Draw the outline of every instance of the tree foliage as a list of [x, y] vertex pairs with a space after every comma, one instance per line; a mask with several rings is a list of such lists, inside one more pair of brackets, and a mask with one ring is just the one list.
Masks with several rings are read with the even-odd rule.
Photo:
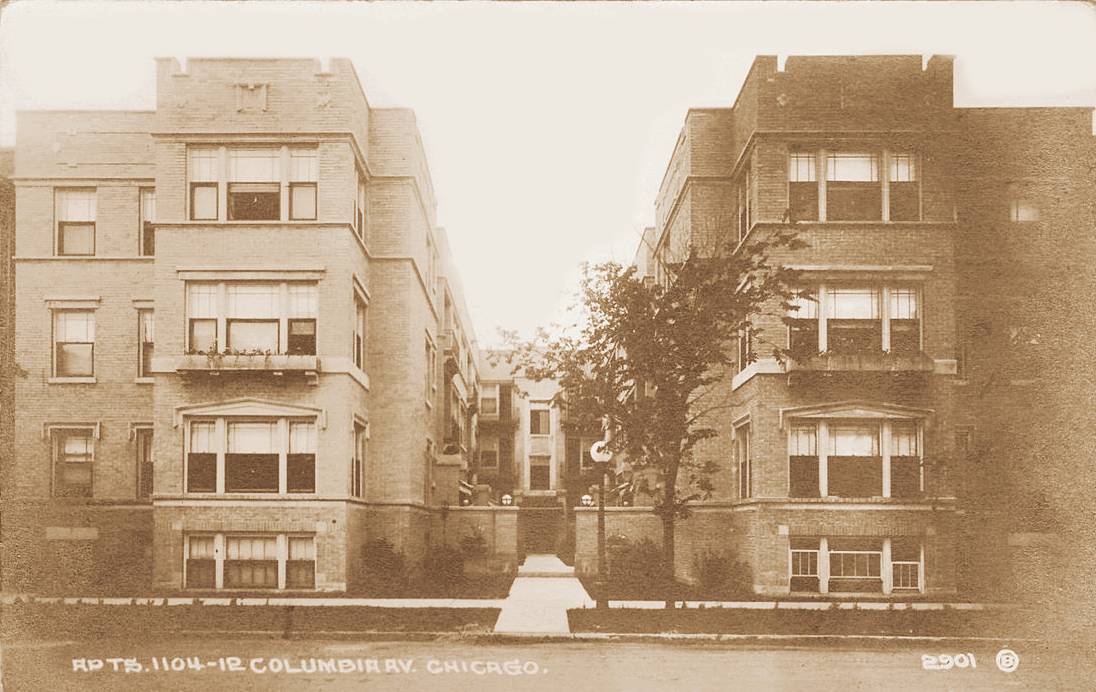
[[[694, 246], [688, 249], [683, 260], [667, 267], [669, 279], [663, 286], [639, 276], [635, 267], [610, 262], [584, 266], [577, 296], [578, 321], [554, 334], [542, 329], [529, 341], [504, 332], [515, 367], [533, 379], [557, 379], [570, 422], [580, 427], [594, 427], [606, 418], [613, 433], [609, 448], [616, 454], [623, 453], [634, 470], [654, 469], [659, 483], [650, 490], [655, 497], [655, 510], [671, 530], [674, 518], [685, 514], [688, 502], [710, 493], [713, 463], [694, 454], [698, 444], [718, 434], [710, 415], [725, 407], [737, 356], [737, 340], [754, 316], [770, 310], [782, 314], [789, 304], [794, 274], [769, 260], [774, 249], [803, 246], [790, 233], [776, 232], [762, 239], [757, 234], [737, 248], [708, 252]], [[672, 563], [672, 536], [664, 538], [664, 544]], [[765, 343], [755, 328], [754, 343]], [[782, 350], [770, 344], [778, 359]]]

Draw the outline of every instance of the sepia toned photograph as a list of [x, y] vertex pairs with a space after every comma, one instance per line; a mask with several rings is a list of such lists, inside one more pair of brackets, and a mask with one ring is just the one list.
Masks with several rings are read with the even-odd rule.
[[0, 690], [1085, 690], [1096, 680], [1096, 313], [1096, 4], [1086, 2], [167, 2], [0, 1]]

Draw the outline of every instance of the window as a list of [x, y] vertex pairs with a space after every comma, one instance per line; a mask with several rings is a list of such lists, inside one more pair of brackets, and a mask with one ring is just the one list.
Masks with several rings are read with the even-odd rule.
[[791, 537], [790, 542], [790, 592], [819, 592], [819, 540], [815, 538], [809, 538]]
[[138, 363], [138, 377], [145, 378], [152, 376], [152, 360], [154, 353], [154, 312], [149, 309], [139, 309], [138, 314], [138, 342], [139, 346]]
[[479, 404], [479, 414], [483, 416], [497, 416], [499, 412], [499, 384], [485, 384], [480, 391]]
[[215, 535], [197, 535], [191, 534], [186, 537], [185, 587], [193, 589], [216, 589]]
[[749, 231], [753, 221], [752, 196], [750, 174], [750, 169], [746, 168], [742, 174], [742, 179], [738, 186], [737, 198], [738, 202], [738, 238], [739, 242], [744, 240]]
[[232, 422], [227, 425], [227, 446], [224, 465], [225, 492], [279, 492], [279, 453], [278, 426], [276, 422]]
[[894, 353], [917, 353], [921, 350], [919, 306], [919, 292], [912, 288], [889, 288], [890, 301], [888, 317], [889, 321], [889, 344], [885, 344], [884, 348]]
[[892, 591], [921, 591], [922, 553], [920, 540], [913, 538], [893, 538], [891, 548]]
[[85, 189], [59, 189], [56, 193], [57, 243], [57, 254], [67, 256], [90, 256], [95, 254], [96, 189], [92, 188]]
[[499, 442], [497, 438], [493, 437], [484, 437], [480, 440], [479, 457], [479, 467], [494, 469], [498, 467], [499, 455]]
[[735, 428], [735, 453], [738, 473], [739, 493], [739, 498], [748, 498], [752, 496], [752, 454], [750, 437], [751, 433], [749, 423]]
[[351, 485], [350, 494], [354, 497], [360, 498], [364, 496], [364, 475], [365, 463], [367, 456], [367, 429], [365, 426], [355, 423], [354, 430], [354, 454], [351, 475]]
[[1009, 204], [1009, 220], [1012, 222], [1035, 222], [1040, 220], [1040, 214], [1039, 209], [1031, 199], [1014, 190], [1010, 195]]
[[354, 217], [353, 223], [355, 232], [363, 242], [366, 240], [366, 184], [364, 178], [359, 171], [357, 174], [357, 188], [355, 200]]
[[815, 425], [794, 425], [790, 428], [789, 441], [789, 497], [818, 497], [820, 492], [819, 481], [819, 467], [817, 449], [817, 431]]
[[[187, 492], [214, 492], [303, 493], [315, 492], [317, 435], [315, 421], [283, 418], [234, 420], [222, 418], [218, 420], [190, 420], [189, 425], [189, 445], [187, 457]], [[223, 478], [223, 489], [218, 488], [218, 477]]]
[[530, 409], [530, 434], [538, 436], [546, 436], [551, 433], [550, 420], [550, 411], [546, 408]]
[[752, 331], [748, 325], [745, 328], [739, 331], [737, 342], [737, 367], [739, 372], [743, 371], [753, 360], [752, 341]]
[[427, 283], [429, 292], [432, 294], [436, 293], [437, 287], [437, 258], [434, 243], [428, 231], [426, 238], [426, 247], [427, 275], [425, 279]]
[[229, 149], [228, 192], [228, 220], [279, 220], [281, 216], [280, 206], [281, 200], [279, 163], [280, 155], [278, 149], [256, 148]]
[[890, 451], [890, 496], [898, 498], [912, 498], [922, 495], [923, 485], [920, 446], [917, 425], [905, 423], [892, 423], [890, 434], [891, 438]]
[[287, 285], [288, 300], [287, 315], [287, 353], [291, 355], [316, 355], [317, 351], [316, 337], [318, 297], [316, 284], [291, 283]]
[[836, 152], [827, 154], [826, 198], [827, 220], [834, 221], [882, 221], [881, 185], [879, 171], [879, 155], [875, 153], [845, 152]]
[[290, 148], [289, 202], [289, 216], [291, 220], [316, 220], [317, 214], [318, 149]]
[[290, 536], [287, 538], [288, 544], [288, 552], [286, 566], [286, 589], [315, 589], [315, 542], [313, 536]]
[[889, 152], [889, 221], [917, 221], [921, 218], [920, 205], [920, 193], [918, 179], [918, 164], [916, 154], [908, 152]]
[[530, 471], [530, 490], [551, 490], [551, 473], [550, 469], [551, 457], [546, 455], [532, 455], [529, 457]]
[[216, 424], [212, 421], [191, 421], [189, 428], [189, 444], [187, 457], [186, 484], [187, 492], [217, 492], [217, 476], [218, 454], [220, 446], [216, 433]]
[[830, 590], [836, 592], [877, 592], [882, 590], [882, 555], [880, 539], [834, 538], [829, 541], [828, 557], [829, 561], [829, 580]]
[[143, 256], [153, 256], [155, 252], [155, 235], [154, 226], [156, 213], [155, 198], [155, 191], [151, 188], [141, 188], [139, 193], [140, 201], [140, 241], [139, 254]]
[[788, 215], [790, 221], [816, 221], [818, 217], [818, 180], [816, 172], [816, 154], [812, 152], [791, 152], [789, 156], [789, 206]]
[[829, 307], [827, 341], [829, 351], [841, 354], [849, 354], [879, 352], [882, 348], [882, 329], [879, 290], [874, 288], [829, 288]]
[[[920, 289], [911, 286], [855, 287], [821, 285], [816, 289], [801, 289], [790, 299], [785, 320], [788, 326], [788, 346], [794, 355], [802, 357], [822, 351], [847, 355], [866, 355], [885, 351], [901, 354], [915, 354], [921, 352], [921, 328]], [[825, 298], [824, 305], [818, 302], [819, 295]]]
[[356, 294], [354, 299], [355, 313], [355, 317], [353, 335], [353, 357], [355, 366], [360, 370], [364, 371], [366, 362], [367, 334], [366, 329], [367, 325], [366, 318], [366, 305]]
[[226, 536], [226, 558], [224, 564], [224, 588], [253, 589], [278, 589], [278, 553], [276, 536]]
[[829, 426], [828, 495], [844, 497], [873, 497], [882, 495], [882, 462], [879, 443], [879, 426], [872, 424], [843, 424], [834, 423]]
[[85, 310], [57, 310], [53, 312], [54, 364], [54, 376], [59, 377], [94, 377], [95, 316], [93, 311]]
[[233, 352], [301, 355], [316, 355], [317, 336], [318, 292], [316, 283], [293, 282], [283, 283], [241, 282], [220, 284], [190, 281], [187, 285], [187, 307], [189, 352], [217, 353], [222, 328], [226, 337], [225, 349]]
[[787, 317], [789, 328], [788, 348], [792, 353], [808, 356], [819, 352], [818, 301], [817, 294], [810, 291], [805, 290], [797, 292], [790, 301]]
[[584, 471], [595, 468], [595, 463], [591, 455], [591, 447], [600, 440], [592, 437], [590, 438], [580, 438], [579, 443], [580, 469]]
[[92, 498], [94, 450], [94, 431], [90, 429], [55, 429], [52, 436], [54, 466], [53, 497], [76, 498]]
[[189, 162], [188, 177], [190, 185], [190, 220], [217, 220], [219, 216], [219, 189], [218, 185], [220, 164], [218, 149], [210, 147], [190, 147], [189, 152]]
[[289, 448], [287, 456], [287, 464], [286, 477], [287, 492], [313, 493], [316, 489], [315, 461], [316, 457], [316, 428], [314, 422], [302, 422], [296, 421], [289, 424]]
[[136, 428], [135, 437], [137, 456], [137, 499], [146, 501], [151, 500], [153, 488], [152, 435], [154, 431], [150, 428]]
[[428, 404], [432, 405], [437, 387], [437, 356], [436, 347], [428, 335], [425, 342], [426, 377], [425, 380], [425, 399]]

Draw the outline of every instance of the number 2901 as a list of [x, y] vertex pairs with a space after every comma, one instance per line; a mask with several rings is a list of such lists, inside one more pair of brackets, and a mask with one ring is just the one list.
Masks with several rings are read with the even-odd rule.
[[921, 656], [922, 665], [923, 669], [930, 670], [948, 670], [954, 668], [976, 668], [977, 666], [974, 653], [959, 653], [957, 654], [942, 654], [934, 655], [926, 654]]

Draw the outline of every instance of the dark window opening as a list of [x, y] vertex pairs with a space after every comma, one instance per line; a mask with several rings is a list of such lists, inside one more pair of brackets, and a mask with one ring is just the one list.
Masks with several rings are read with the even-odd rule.
[[532, 410], [530, 413], [530, 435], [546, 435], [550, 434], [550, 412], [547, 410]]
[[880, 221], [882, 208], [881, 197], [881, 186], [879, 182], [828, 181], [827, 186], [827, 220], [832, 221]]
[[308, 493], [315, 492], [315, 454], [287, 454], [287, 492], [303, 492]]
[[187, 458], [187, 492], [216, 492], [216, 454], [191, 452]]
[[890, 351], [896, 353], [911, 354], [920, 352], [920, 327], [919, 320], [903, 319], [899, 320], [891, 320]]
[[314, 560], [288, 560], [286, 563], [286, 588], [311, 589], [315, 588], [315, 564]]
[[919, 457], [900, 457], [896, 456], [891, 458], [891, 496], [897, 498], [915, 498], [921, 496], [920, 481], [921, 470]]
[[227, 453], [225, 457], [225, 492], [278, 492], [279, 488], [278, 477], [278, 454], [253, 454]]
[[791, 319], [789, 326], [789, 349], [794, 356], [807, 357], [818, 354], [819, 338], [818, 321], [814, 319]]
[[876, 456], [829, 456], [828, 461], [828, 495], [840, 497], [876, 497], [882, 495], [882, 459]]
[[186, 588], [201, 589], [211, 589], [215, 588], [215, 579], [216, 563], [214, 559], [188, 559], [186, 565]]
[[799, 498], [804, 497], [819, 497], [819, 491], [818, 458], [813, 456], [791, 456], [790, 461], [790, 478], [789, 497]]
[[889, 198], [890, 204], [889, 215], [890, 221], [920, 221], [920, 208], [918, 182], [891, 182], [889, 188]]
[[136, 434], [138, 465], [138, 499], [147, 501], [151, 499], [153, 487], [152, 440], [152, 429], [139, 429]]
[[863, 354], [880, 352], [882, 348], [882, 329], [880, 320], [830, 318], [828, 321], [827, 346], [828, 351], [839, 354]]
[[280, 220], [280, 191], [278, 183], [229, 183], [228, 188], [228, 220]]
[[818, 221], [818, 181], [808, 182], [789, 182], [789, 220], [793, 222], [802, 221]]
[[550, 468], [546, 465], [542, 466], [538, 465], [530, 465], [530, 490], [550, 490]]
[[[288, 353], [292, 355], [316, 355], [316, 319], [291, 319], [288, 323]], [[360, 356], [356, 359], [360, 360]]]
[[224, 564], [224, 584], [226, 588], [277, 588], [277, 580], [278, 564], [277, 560], [226, 560]]

